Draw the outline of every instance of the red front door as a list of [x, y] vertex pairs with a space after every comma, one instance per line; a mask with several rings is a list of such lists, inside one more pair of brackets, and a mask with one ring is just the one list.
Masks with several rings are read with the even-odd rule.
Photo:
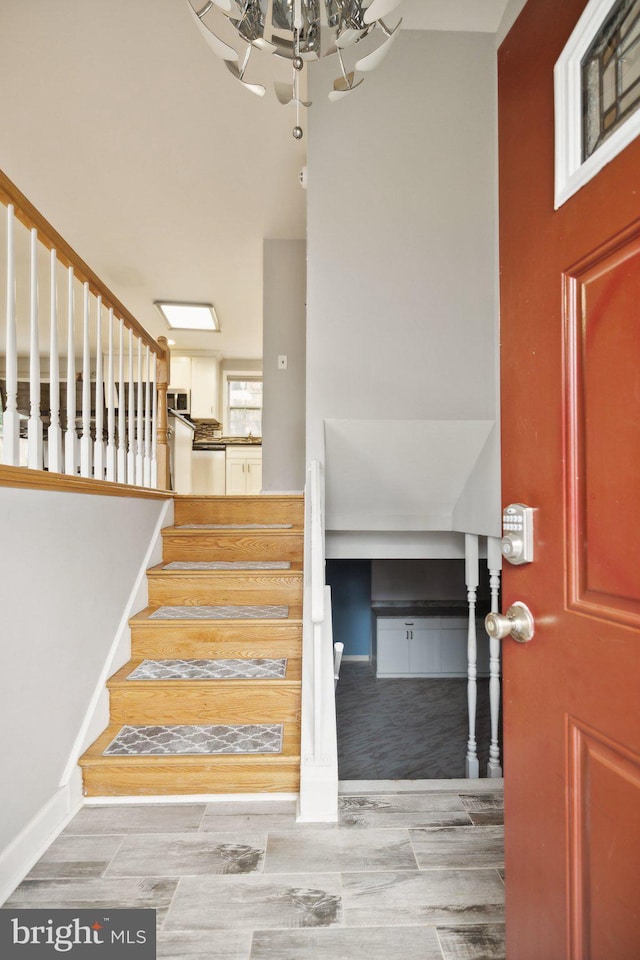
[[553, 67], [583, 10], [587, 0], [530, 0], [499, 52], [500, 213], [503, 446], [503, 503], [523, 502], [535, 508], [535, 561], [525, 566], [504, 566], [503, 610], [519, 599], [534, 613], [537, 634], [528, 645], [503, 640], [504, 672], [507, 958], [515, 960], [639, 960], [640, 949], [640, 139], [636, 140], [556, 212], [554, 208], [554, 134]]

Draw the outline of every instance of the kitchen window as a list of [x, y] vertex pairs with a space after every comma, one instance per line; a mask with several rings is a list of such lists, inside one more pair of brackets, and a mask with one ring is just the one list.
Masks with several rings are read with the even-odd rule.
[[263, 381], [261, 377], [243, 377], [229, 377], [227, 383], [228, 435], [233, 436], [249, 436], [260, 437], [262, 432]]

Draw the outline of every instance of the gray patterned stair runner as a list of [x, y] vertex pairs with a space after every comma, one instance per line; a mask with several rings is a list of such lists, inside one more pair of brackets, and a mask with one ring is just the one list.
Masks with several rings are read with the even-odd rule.
[[287, 662], [287, 658], [270, 659], [264, 658], [236, 659], [179, 659], [145, 660], [128, 676], [127, 680], [170, 680], [280, 679], [285, 678]]
[[268, 570], [275, 569], [280, 570], [287, 570], [291, 568], [291, 563], [288, 561], [172, 561], [163, 566], [163, 570]]
[[183, 529], [237, 529], [241, 530], [248, 529], [291, 529], [294, 525], [290, 523], [274, 523], [270, 524], [252, 523], [247, 524], [237, 523], [188, 523], [175, 525]]
[[182, 606], [173, 606], [168, 605], [157, 608], [148, 618], [165, 620], [186, 619], [192, 620], [207, 619], [284, 619], [288, 617], [289, 607], [282, 605], [228, 605], [208, 606], [204, 605]]
[[140, 726], [124, 725], [115, 738], [104, 751], [103, 756], [176, 755], [198, 755], [282, 753], [283, 724], [247, 724], [243, 725], [175, 725], [144, 725]]

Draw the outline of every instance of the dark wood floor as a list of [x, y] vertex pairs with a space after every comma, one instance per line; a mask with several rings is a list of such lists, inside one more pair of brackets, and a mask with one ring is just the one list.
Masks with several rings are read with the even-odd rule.
[[[342, 664], [337, 691], [337, 707], [339, 774], [341, 780], [366, 779], [443, 779], [464, 777], [468, 732], [466, 679], [377, 679], [369, 663], [347, 662]], [[488, 679], [478, 680], [477, 737], [481, 776], [486, 776], [490, 730]]]

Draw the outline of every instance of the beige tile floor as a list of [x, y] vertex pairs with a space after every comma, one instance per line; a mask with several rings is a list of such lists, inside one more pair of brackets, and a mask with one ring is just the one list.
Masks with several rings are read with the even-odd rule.
[[354, 781], [342, 783], [338, 825], [296, 825], [294, 802], [280, 801], [84, 806], [3, 906], [63, 908], [148, 906], [157, 910], [158, 957], [173, 960], [384, 960], [399, 955], [405, 960], [504, 960], [502, 817], [502, 781], [425, 781]]

